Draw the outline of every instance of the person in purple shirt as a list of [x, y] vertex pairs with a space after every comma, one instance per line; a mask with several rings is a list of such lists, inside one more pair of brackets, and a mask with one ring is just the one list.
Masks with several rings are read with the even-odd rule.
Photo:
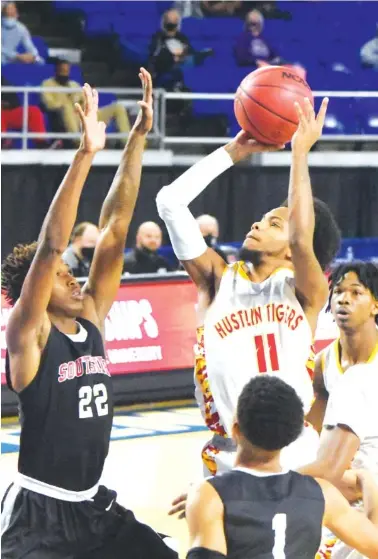
[[267, 64], [283, 64], [282, 60], [268, 42], [263, 38], [262, 33], [264, 22], [264, 16], [257, 10], [252, 10], [246, 14], [244, 31], [238, 36], [234, 50], [235, 59], [238, 66], [249, 66], [255, 68], [263, 66]]

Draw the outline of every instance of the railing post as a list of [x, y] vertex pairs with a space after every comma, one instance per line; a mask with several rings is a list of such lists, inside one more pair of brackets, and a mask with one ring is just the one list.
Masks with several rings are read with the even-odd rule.
[[28, 113], [29, 101], [28, 97], [29, 93], [28, 90], [24, 90], [23, 107], [23, 118], [22, 139], [22, 148], [23, 150], [27, 150], [28, 137]]

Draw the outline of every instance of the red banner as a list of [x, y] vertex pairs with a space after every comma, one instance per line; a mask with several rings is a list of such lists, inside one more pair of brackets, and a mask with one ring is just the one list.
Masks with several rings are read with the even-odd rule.
[[[193, 347], [195, 340], [196, 318], [195, 308], [197, 300], [196, 289], [189, 279], [169, 281], [163, 279], [152, 283], [128, 283], [120, 286], [117, 297], [106, 320], [105, 329], [106, 348], [110, 373], [116, 374], [138, 373], [181, 369], [194, 367]], [[5, 332], [11, 309], [2, 295], [1, 350], [1, 383], [5, 383]], [[336, 336], [328, 313], [324, 325], [320, 328], [317, 340], [317, 351], [327, 344]]]

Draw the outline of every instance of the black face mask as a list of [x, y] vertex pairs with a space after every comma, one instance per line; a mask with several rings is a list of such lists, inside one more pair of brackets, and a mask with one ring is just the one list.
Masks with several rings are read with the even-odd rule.
[[204, 239], [207, 245], [207, 246], [212, 247], [216, 246], [217, 242], [217, 241], [216, 237], [210, 234], [209, 234], [205, 236], [204, 235]]
[[55, 79], [59, 84], [63, 86], [67, 85], [67, 84], [69, 80], [69, 76], [61, 75], [57, 75], [56, 74]]
[[178, 25], [176, 23], [168, 22], [164, 24], [164, 29], [167, 31], [175, 31], [177, 29]]
[[83, 258], [91, 262], [93, 259], [94, 255], [95, 247], [83, 247], [81, 250]]

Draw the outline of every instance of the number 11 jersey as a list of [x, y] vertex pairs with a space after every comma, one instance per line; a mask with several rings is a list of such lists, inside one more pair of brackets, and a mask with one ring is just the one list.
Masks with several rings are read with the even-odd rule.
[[264, 281], [260, 283], [252, 283], [245, 270], [248, 265], [243, 262], [238, 262], [225, 268], [218, 292], [206, 313], [203, 327], [199, 328], [197, 334], [195, 378], [196, 398], [208, 427], [216, 434], [226, 437], [231, 437], [231, 427], [239, 396], [243, 388], [251, 378], [261, 373], [274, 374], [293, 387], [304, 404], [305, 412], [309, 411], [313, 398], [312, 375], [314, 363], [312, 332], [301, 306], [295, 294], [293, 270], [280, 268]]
[[[87, 490], [95, 486], [101, 477], [105, 460], [108, 453], [113, 414], [112, 384], [106, 361], [103, 342], [100, 332], [96, 326], [87, 320], [78, 318], [79, 332], [74, 335], [67, 335], [61, 332], [53, 325], [43, 352], [38, 372], [30, 384], [18, 394], [21, 426], [20, 447], [18, 466], [19, 473], [45, 484], [70, 491], [79, 492]], [[7, 353], [6, 366], [7, 385], [12, 389], [8, 355]]]

